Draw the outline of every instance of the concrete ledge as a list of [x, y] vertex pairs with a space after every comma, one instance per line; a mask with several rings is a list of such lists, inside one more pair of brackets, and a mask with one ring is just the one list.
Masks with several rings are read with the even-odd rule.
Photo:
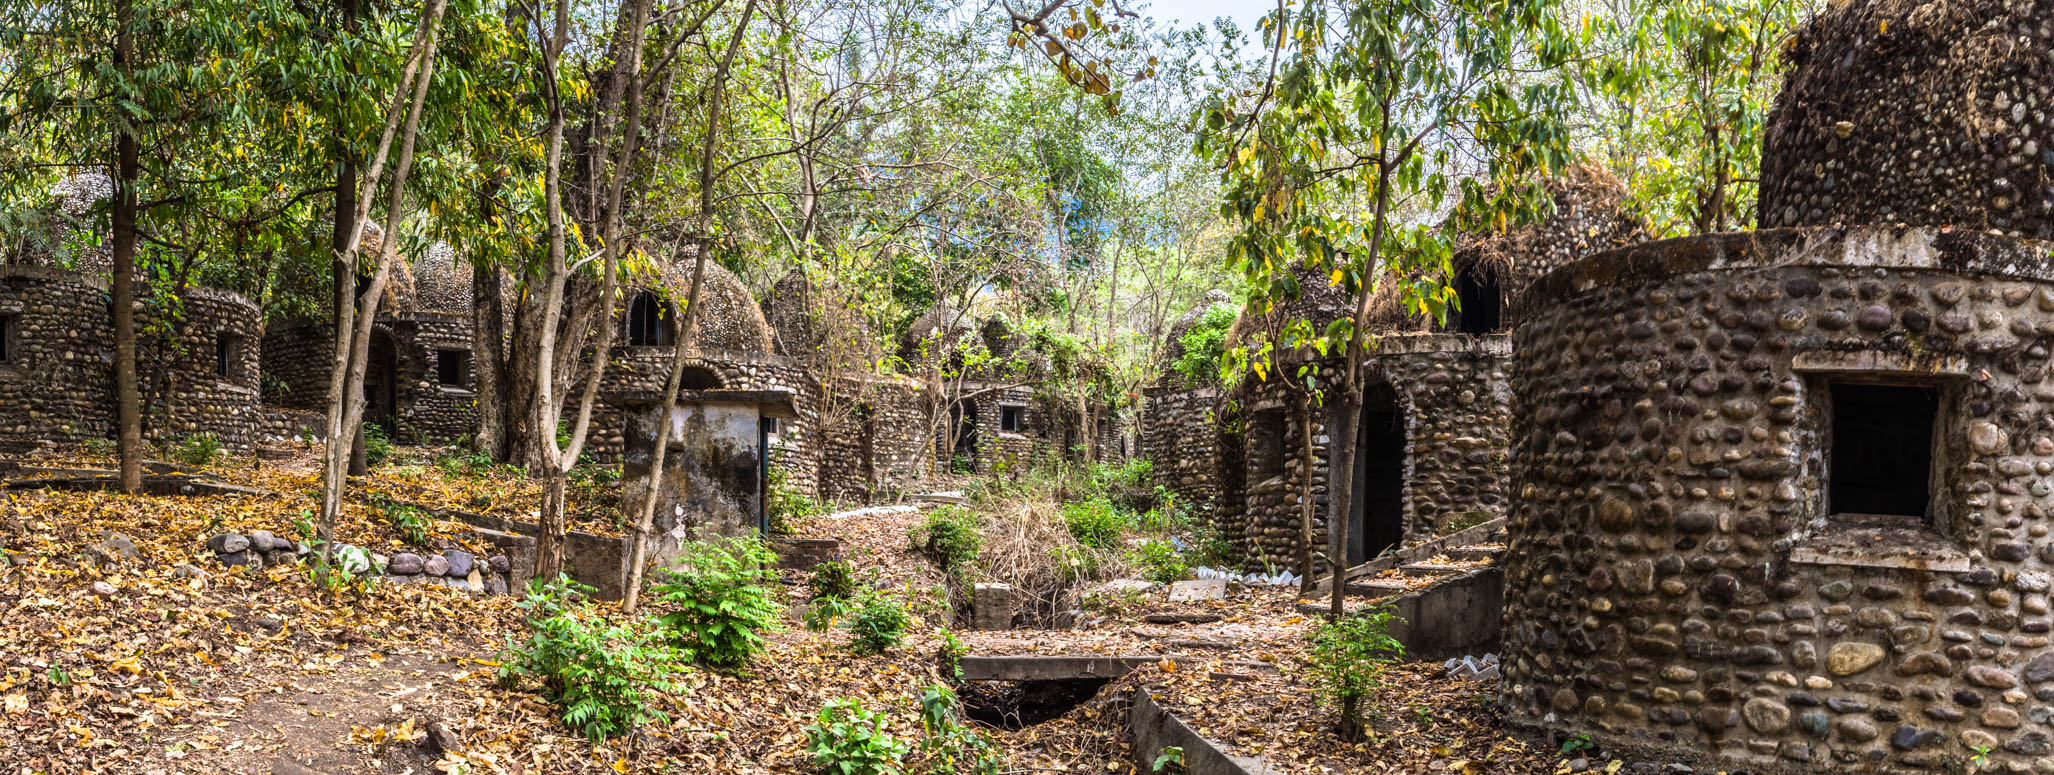
[[1225, 747], [1204, 737], [1180, 719], [1160, 706], [1144, 688], [1133, 691], [1129, 716], [1130, 750], [1139, 772], [1150, 772], [1156, 756], [1166, 747], [1176, 747], [1182, 750], [1183, 772], [1189, 775], [1261, 775], [1278, 772], [1260, 757], [1237, 756], [1226, 752]]
[[[1381, 573], [1387, 570], [1433, 557], [1449, 549], [1487, 541], [1491, 536], [1505, 527], [1506, 519], [1502, 516], [1453, 533], [1397, 550], [1389, 554], [1350, 568], [1343, 577], [1350, 580]], [[1321, 590], [1331, 590], [1326, 581], [1315, 585], [1316, 595]]]

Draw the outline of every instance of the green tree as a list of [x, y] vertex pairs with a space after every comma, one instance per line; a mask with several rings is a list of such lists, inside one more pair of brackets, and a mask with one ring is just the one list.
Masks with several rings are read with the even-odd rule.
[[[1566, 86], [1524, 76], [1560, 66], [1573, 45], [1559, 27], [1553, 0], [1392, 0], [1368, 3], [1310, 2], [1300, 9], [1281, 8], [1262, 23], [1277, 69], [1251, 102], [1214, 98], [1204, 106], [1198, 147], [1223, 169], [1223, 212], [1239, 224], [1227, 251], [1261, 301], [1297, 294], [1293, 266], [1302, 263], [1341, 286], [1352, 301], [1353, 313], [1315, 332], [1310, 321], [1292, 321], [1282, 345], [1344, 358], [1334, 375], [1319, 375], [1308, 365], [1290, 378], [1319, 383], [1331, 396], [1340, 426], [1328, 457], [1335, 472], [1352, 470], [1362, 408], [1363, 360], [1374, 339], [1365, 325], [1379, 282], [1395, 282], [1407, 307], [1442, 316], [1454, 293], [1446, 284], [1452, 240], [1461, 228], [1503, 227], [1539, 202], [1538, 174], [1565, 162], [1570, 146], [1559, 116], [1573, 102]], [[1326, 558], [1337, 579], [1345, 563], [1347, 520], [1357, 494], [1346, 474], [1333, 476]], [[1244, 353], [1228, 361], [1266, 377], [1269, 365]], [[1340, 617], [1344, 584], [1333, 583], [1332, 616]]]

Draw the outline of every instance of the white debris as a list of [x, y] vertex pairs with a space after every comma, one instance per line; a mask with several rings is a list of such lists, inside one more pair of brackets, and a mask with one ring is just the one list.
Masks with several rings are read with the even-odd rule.
[[839, 520], [849, 518], [911, 513], [919, 511], [916, 507], [908, 505], [890, 505], [869, 507], [837, 512], [827, 515], [828, 519]]

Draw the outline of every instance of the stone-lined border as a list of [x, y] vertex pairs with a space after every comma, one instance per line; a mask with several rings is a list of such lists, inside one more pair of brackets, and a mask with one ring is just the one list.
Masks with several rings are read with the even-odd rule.
[[1187, 775], [1265, 775], [1278, 772], [1261, 757], [1240, 756], [1228, 753], [1226, 747], [1205, 737], [1157, 703], [1146, 687], [1137, 687], [1131, 694], [1128, 722], [1131, 755], [1140, 772], [1150, 772], [1156, 756], [1165, 747], [1176, 747], [1182, 750], [1183, 772]]
[[[1449, 549], [1489, 542], [1490, 537], [1505, 527], [1505, 518], [1501, 516], [1459, 531], [1408, 547], [1350, 568], [1345, 572], [1344, 579], [1350, 581], [1433, 557]], [[1328, 582], [1315, 583], [1315, 592], [1331, 589]]]

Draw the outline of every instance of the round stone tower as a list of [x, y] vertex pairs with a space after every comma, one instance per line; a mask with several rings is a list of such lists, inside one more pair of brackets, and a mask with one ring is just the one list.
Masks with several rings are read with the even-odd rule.
[[2053, 236], [2054, 2], [1852, 2], [1825, 9], [1792, 45], [1794, 67], [1767, 132], [1760, 209], [1766, 231], [1669, 240], [1600, 253], [1550, 273], [1521, 295], [1513, 374], [1515, 424], [1506, 580], [1504, 709], [1512, 726], [1558, 736], [1587, 733], [1610, 753], [1754, 772], [2054, 772], [2054, 653], [2048, 588], [2054, 581], [2054, 391], [2047, 378], [2054, 337], [2054, 243], [2033, 238]]

